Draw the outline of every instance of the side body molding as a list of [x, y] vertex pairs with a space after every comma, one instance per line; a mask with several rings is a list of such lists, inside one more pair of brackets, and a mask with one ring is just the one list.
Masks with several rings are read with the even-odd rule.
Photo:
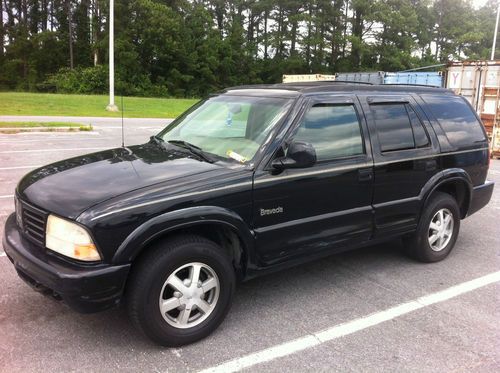
[[254, 237], [252, 232], [244, 221], [239, 215], [232, 211], [221, 207], [213, 206], [197, 206], [169, 212], [159, 215], [149, 220], [138, 227], [122, 242], [112, 259], [112, 263], [127, 263], [132, 261], [142, 250], [145, 246], [159, 236], [174, 230], [202, 224], [217, 224], [232, 229], [240, 238], [244, 247], [247, 251], [247, 255], [251, 257], [253, 253]]

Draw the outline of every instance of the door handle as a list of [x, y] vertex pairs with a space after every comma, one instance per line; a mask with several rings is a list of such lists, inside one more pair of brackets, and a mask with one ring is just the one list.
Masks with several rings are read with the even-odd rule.
[[373, 169], [371, 168], [367, 168], [363, 169], [359, 169], [358, 172], [358, 180], [361, 182], [367, 181], [371, 181], [373, 178]]

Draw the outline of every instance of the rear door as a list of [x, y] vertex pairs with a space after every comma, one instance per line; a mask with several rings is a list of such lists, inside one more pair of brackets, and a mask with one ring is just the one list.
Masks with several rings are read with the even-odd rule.
[[313, 145], [317, 153], [318, 163], [312, 167], [303, 169], [288, 169], [278, 173], [267, 165], [255, 173], [254, 184], [254, 226], [258, 256], [267, 264], [285, 259], [291, 256], [309, 255], [319, 251], [366, 241], [372, 236], [372, 209], [371, 205], [373, 177], [372, 160], [367, 131], [359, 105], [354, 96], [324, 96], [309, 100], [304, 114], [297, 118], [285, 140], [285, 144], [294, 140], [307, 142]]
[[422, 189], [429, 179], [438, 172], [437, 158], [438, 150], [438, 144], [434, 131], [420, 107], [410, 95], [404, 96], [364, 96], [360, 98], [368, 124], [372, 144], [374, 161], [374, 185], [373, 204], [375, 215], [375, 237], [405, 232], [415, 228], [418, 221]]

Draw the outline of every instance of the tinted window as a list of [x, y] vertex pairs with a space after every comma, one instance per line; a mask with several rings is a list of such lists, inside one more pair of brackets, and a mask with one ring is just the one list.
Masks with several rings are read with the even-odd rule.
[[419, 118], [413, 109], [410, 105], [406, 105], [406, 109], [407, 109], [413, 131], [414, 138], [415, 144], [417, 148], [425, 147], [429, 145], [429, 139], [427, 133], [424, 128]]
[[364, 153], [359, 121], [355, 109], [353, 105], [316, 105], [309, 109], [305, 115], [294, 139], [300, 141], [304, 141], [312, 144], [316, 151], [318, 161], [340, 157], [358, 155]]
[[423, 98], [428, 105], [429, 109], [438, 121], [445, 132], [447, 137], [451, 144], [456, 146], [469, 145], [476, 142], [485, 140], [485, 136], [480, 124], [471, 108], [466, 103], [461, 97], [445, 95], [440, 96], [434, 95], [424, 95]]
[[405, 105], [402, 103], [400, 104], [383, 104], [371, 105], [371, 109], [373, 114], [377, 130], [377, 132], [382, 152], [407, 149], [411, 149], [415, 147], [413, 132]]

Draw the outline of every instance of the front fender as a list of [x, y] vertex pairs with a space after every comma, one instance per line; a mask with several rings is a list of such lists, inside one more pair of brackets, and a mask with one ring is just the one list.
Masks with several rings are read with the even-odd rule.
[[239, 236], [243, 244], [248, 251], [253, 247], [254, 236], [248, 226], [239, 215], [232, 211], [221, 207], [211, 206], [197, 206], [165, 213], [157, 216], [149, 220], [138, 227], [122, 242], [112, 259], [112, 263], [127, 263], [132, 261], [142, 250], [145, 246], [159, 236], [180, 228], [184, 228], [196, 225], [213, 223], [230, 228]]

